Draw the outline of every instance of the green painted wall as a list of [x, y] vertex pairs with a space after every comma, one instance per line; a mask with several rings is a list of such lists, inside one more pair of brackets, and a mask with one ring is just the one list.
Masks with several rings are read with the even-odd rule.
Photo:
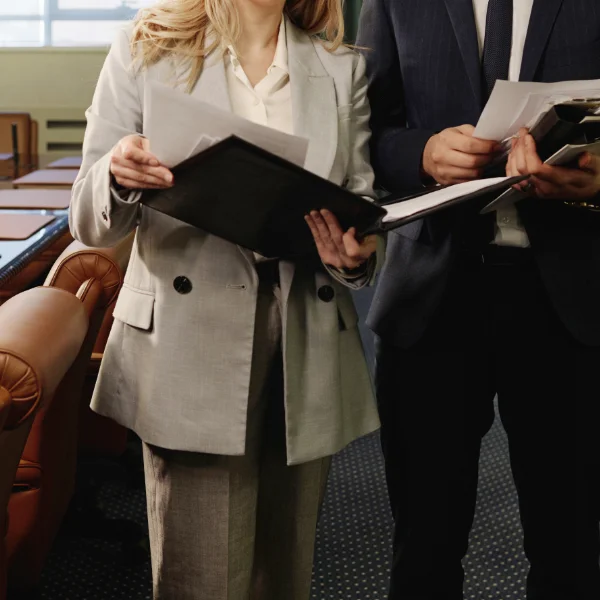
[[346, 0], [345, 3], [346, 20], [347, 28], [347, 40], [354, 43], [357, 30], [362, 2], [362, 0]]

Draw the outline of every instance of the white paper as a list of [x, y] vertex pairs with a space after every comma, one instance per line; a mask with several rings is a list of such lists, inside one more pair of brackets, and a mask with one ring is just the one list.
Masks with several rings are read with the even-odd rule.
[[522, 127], [530, 129], [537, 124], [542, 116], [545, 114], [554, 106], [572, 99], [574, 95], [557, 94], [551, 95], [535, 93], [536, 94], [528, 94], [526, 101], [522, 109], [513, 121], [509, 129], [506, 133], [506, 137], [511, 137], [517, 134]]
[[511, 82], [498, 80], [476, 127], [474, 137], [501, 142], [517, 133], [521, 127], [531, 127], [552, 105], [575, 98], [600, 96], [600, 80], [557, 82], [559, 83]]
[[587, 152], [600, 157], [600, 141], [598, 141], [590, 144], [574, 145], [567, 145], [557, 152], [545, 162], [550, 165], [566, 165], [573, 162], [582, 154]]
[[381, 220], [384, 222], [391, 222], [403, 219], [420, 213], [426, 210], [440, 206], [455, 199], [484, 189], [500, 183], [509, 179], [508, 177], [499, 177], [480, 180], [472, 181], [443, 188], [418, 197], [413, 199], [402, 201], [392, 204], [386, 205], [387, 215]]
[[234, 135], [263, 149], [302, 167], [305, 163], [308, 146], [308, 139], [283, 133], [277, 130], [251, 122], [232, 113], [196, 99], [188, 94], [160, 83], [150, 81], [145, 96], [144, 136], [149, 139], [151, 152], [166, 166], [171, 168], [190, 157], [195, 155], [221, 140]]

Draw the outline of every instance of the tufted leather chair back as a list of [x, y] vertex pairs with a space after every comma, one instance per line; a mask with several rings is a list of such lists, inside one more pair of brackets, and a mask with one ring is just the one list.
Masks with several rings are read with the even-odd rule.
[[129, 260], [134, 238], [133, 234], [116, 247], [104, 249], [89, 248], [78, 242], [73, 242], [56, 262], [46, 281], [46, 285], [50, 285], [71, 291], [92, 277], [101, 278], [107, 282], [105, 295], [100, 302], [93, 317], [92, 328], [98, 330], [81, 400], [79, 450], [83, 453], [106, 456], [119, 456], [124, 452], [127, 439], [127, 432], [112, 421], [93, 413], [89, 406], [106, 343], [113, 321], [112, 315], [118, 294], [121, 288]]
[[60, 255], [46, 280], [46, 286], [78, 297], [89, 316], [89, 328], [80, 353], [71, 368], [70, 374], [56, 392], [53, 402], [41, 407], [36, 416], [19, 465], [9, 505], [10, 522], [7, 538], [10, 586], [18, 590], [27, 590], [39, 582], [44, 564], [74, 491], [79, 432], [82, 413], [89, 413], [89, 398], [82, 399], [89, 372], [90, 361], [96, 341], [108, 314], [112, 317], [112, 309], [121, 287], [133, 240], [129, 239], [116, 248], [106, 249], [89, 248], [75, 241]]
[[77, 358], [88, 330], [89, 319], [82, 303], [77, 297], [64, 291], [45, 288], [35, 288], [12, 298], [0, 307], [0, 457], [0, 551], [0, 599], [5, 594], [6, 576], [6, 557], [4, 537], [8, 527], [7, 518], [7, 506], [12, 493], [15, 474], [29, 433], [37, 411], [50, 403], [61, 383], [68, 375], [71, 366]]

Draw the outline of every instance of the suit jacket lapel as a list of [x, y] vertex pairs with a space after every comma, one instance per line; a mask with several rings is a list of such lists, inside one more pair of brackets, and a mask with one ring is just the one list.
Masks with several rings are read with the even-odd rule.
[[562, 4], [564, 0], [535, 0], [533, 7], [529, 25], [527, 37], [524, 49], [523, 59], [520, 76], [520, 81], [532, 81], [535, 76], [537, 68], [547, 44], [548, 40]]
[[292, 97], [292, 104], [294, 119], [294, 134], [309, 139], [309, 146], [305, 165], [306, 169], [324, 178], [329, 178], [337, 152], [338, 140], [338, 121], [336, 92], [333, 80], [325, 69], [316, 51], [313, 40], [304, 32], [297, 28], [288, 20], [286, 24], [288, 51], [288, 64]]
[[473, 92], [475, 96], [478, 106], [482, 106], [482, 84], [481, 63], [478, 39], [472, 0], [445, 0], [447, 10], [455, 32]]
[[205, 62], [202, 73], [197, 83], [190, 94], [194, 97], [199, 100], [210, 104], [227, 111], [232, 111], [232, 107], [229, 92], [225, 69], [223, 54], [221, 50], [215, 50], [212, 54], [208, 56]]
[[[334, 82], [325, 69], [320, 59], [310, 36], [293, 25], [288, 19], [286, 23], [286, 32], [288, 51], [288, 64], [292, 97], [292, 104], [294, 123], [294, 134], [309, 139], [309, 145], [305, 165], [306, 169], [324, 178], [329, 178], [336, 156], [338, 144], [338, 123], [337, 100]], [[282, 303], [286, 307], [295, 271], [294, 263], [283, 260], [280, 264], [280, 272], [282, 296]]]

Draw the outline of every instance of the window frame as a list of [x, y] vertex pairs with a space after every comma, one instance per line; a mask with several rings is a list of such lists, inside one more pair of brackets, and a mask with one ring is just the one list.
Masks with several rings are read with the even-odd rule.
[[[2, 48], [51, 48], [74, 47], [72, 46], [54, 45], [52, 37], [52, 23], [58, 21], [125, 21], [132, 20], [136, 15], [139, 9], [125, 6], [109, 9], [59, 9], [59, 0], [43, 0], [42, 15], [20, 15], [16, 14], [0, 15], [0, 21], [39, 21], [43, 26], [43, 34], [41, 44], [33, 45], [29, 44], [5, 46]], [[98, 45], [96, 46], [84, 46], [88, 48], [98, 48], [104, 46]]]

